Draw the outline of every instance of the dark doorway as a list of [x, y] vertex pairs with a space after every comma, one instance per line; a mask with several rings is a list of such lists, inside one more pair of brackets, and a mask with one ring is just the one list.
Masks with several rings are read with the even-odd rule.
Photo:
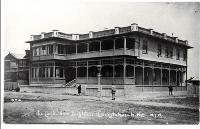
[[67, 83], [75, 79], [76, 77], [76, 71], [75, 67], [67, 67], [65, 70], [65, 83]]

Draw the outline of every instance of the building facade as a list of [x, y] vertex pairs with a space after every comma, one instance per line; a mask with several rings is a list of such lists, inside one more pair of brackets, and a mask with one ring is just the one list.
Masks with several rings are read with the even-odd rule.
[[30, 55], [30, 85], [47, 84], [66, 84], [72, 82], [89, 86], [93, 86], [98, 84], [98, 80], [97, 76], [98, 72], [97, 65], [102, 65], [101, 72], [100, 84], [105, 86], [112, 85], [123, 88], [126, 86], [137, 87], [142, 90], [154, 87], [154, 88], [167, 87], [170, 85], [178, 87], [186, 87], [185, 80], [187, 80], [187, 51], [190, 47], [187, 41], [181, 40], [176, 37], [169, 36], [164, 33], [159, 33], [150, 29], [143, 28], [134, 23], [126, 27], [116, 27], [112, 29], [95, 32], [90, 32], [87, 34], [68, 34], [60, 32], [57, 30], [47, 33], [42, 33], [39, 35], [32, 35], [30, 41], [26, 42], [30, 44], [31, 57]]
[[26, 85], [29, 84], [29, 64], [30, 50], [25, 50], [26, 54], [27, 55], [22, 55], [11, 53], [9, 51], [9, 54], [5, 56], [4, 61], [4, 81], [7, 82], [18, 82], [22, 85]]

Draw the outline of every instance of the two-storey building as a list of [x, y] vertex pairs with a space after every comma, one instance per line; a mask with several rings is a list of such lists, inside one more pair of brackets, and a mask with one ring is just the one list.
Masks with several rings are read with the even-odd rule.
[[9, 52], [9, 54], [5, 56], [4, 61], [4, 81], [7, 82], [18, 82], [22, 85], [26, 85], [29, 84], [29, 64], [30, 50], [25, 50], [26, 54], [24, 55], [20, 54], [16, 54], [12, 53]]
[[105, 90], [110, 85], [116, 85], [117, 88], [134, 87], [136, 91], [155, 91], [166, 90], [169, 85], [175, 86], [178, 89], [186, 89], [185, 81], [187, 76], [187, 50], [191, 48], [186, 40], [182, 40], [175, 37], [168, 36], [164, 33], [160, 33], [150, 29], [143, 28], [134, 23], [126, 27], [114, 27], [116, 28], [95, 32], [90, 32], [87, 34], [68, 34], [60, 32], [57, 30], [47, 33], [42, 33], [38, 35], [32, 35], [31, 40], [26, 43], [30, 43], [31, 57], [30, 62], [30, 85], [47, 84], [65, 84], [72, 81], [79, 84], [83, 84], [88, 86], [93, 86], [94, 90], [98, 82], [97, 76], [98, 72], [97, 65], [102, 65], [100, 83], [105, 86]]

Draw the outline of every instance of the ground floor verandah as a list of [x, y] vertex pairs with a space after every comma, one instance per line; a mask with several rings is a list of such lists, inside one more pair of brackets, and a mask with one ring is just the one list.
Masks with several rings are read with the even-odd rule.
[[113, 57], [111, 58], [101, 58], [84, 60], [64, 61], [55, 61], [37, 62], [33, 62], [31, 66], [30, 75], [31, 73], [30, 79], [31, 84], [65, 84], [74, 81], [81, 84], [96, 85], [98, 84], [98, 80], [97, 75], [99, 72], [97, 65], [101, 65], [101, 70], [100, 85], [134, 85], [138, 87], [143, 87], [170, 86], [168, 85], [177, 86], [185, 86], [186, 74], [186, 67], [158, 62], [153, 62], [149, 61], [141, 60], [131, 57]]

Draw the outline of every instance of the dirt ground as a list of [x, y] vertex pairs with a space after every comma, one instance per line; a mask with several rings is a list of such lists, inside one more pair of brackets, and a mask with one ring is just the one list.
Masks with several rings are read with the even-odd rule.
[[[80, 124], [144, 124], [199, 124], [199, 101], [198, 97], [181, 97], [165, 99], [152, 99], [141, 101], [110, 101], [97, 101], [99, 100], [91, 97], [74, 96], [66, 95], [53, 95], [34, 93], [20, 93], [9, 92], [5, 93], [4, 106], [4, 122], [7, 123], [17, 124], [28, 123], [57, 123]], [[163, 105], [171, 104], [171, 106], [163, 106]], [[162, 106], [157, 106], [160, 104]]]

